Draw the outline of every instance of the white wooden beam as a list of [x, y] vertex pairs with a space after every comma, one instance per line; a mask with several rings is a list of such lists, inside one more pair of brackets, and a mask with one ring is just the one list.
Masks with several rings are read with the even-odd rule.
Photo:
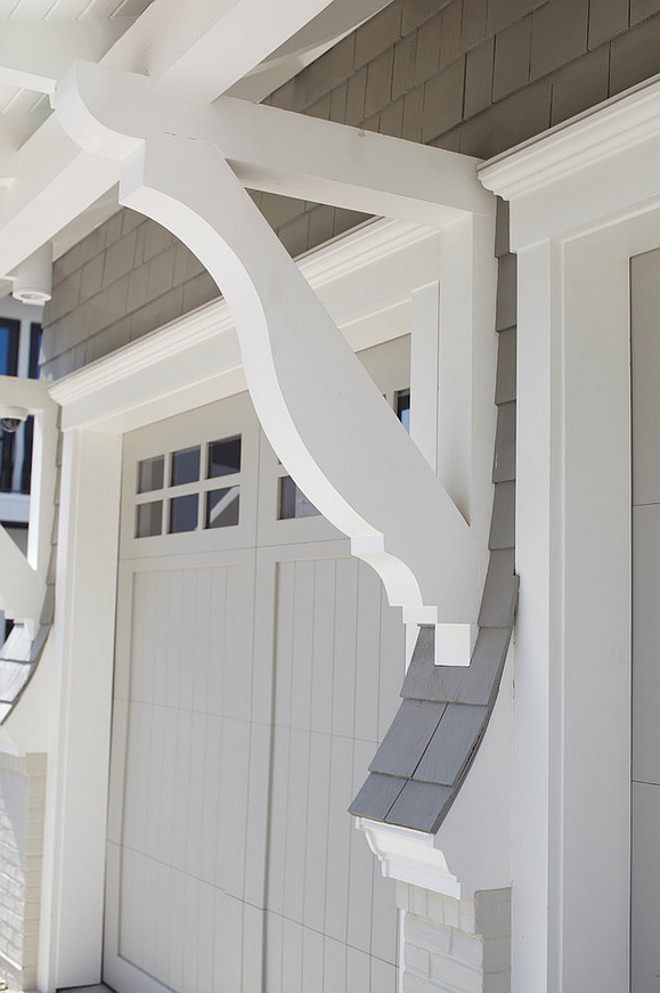
[[7, 275], [46, 241], [53, 239], [66, 224], [93, 203], [117, 182], [117, 168], [115, 163], [82, 151], [65, 133], [54, 115], [11, 157], [12, 173], [19, 178], [7, 185], [0, 200], [0, 275]]
[[45, 93], [52, 93], [57, 81], [75, 60], [98, 61], [113, 44], [120, 38], [135, 19], [120, 17], [110, 19], [92, 19], [83, 21], [1, 20], [0, 25], [0, 83]]
[[323, 11], [290, 38], [250, 72], [240, 80], [228, 91], [229, 95], [254, 102], [258, 102], [281, 86], [365, 21], [373, 16], [387, 4], [390, 0], [334, 0]]
[[330, 0], [297, 0], [293, 3], [282, 0], [198, 0], [192, 5], [176, 0], [154, 0], [134, 26], [118, 43], [106, 61], [107, 65], [143, 73], [172, 90], [180, 90], [202, 101], [210, 102], [239, 80], [330, 4]]
[[87, 149], [122, 159], [150, 133], [166, 131], [216, 144], [244, 186], [442, 228], [467, 213], [494, 216], [495, 200], [476, 180], [478, 160], [464, 155], [244, 101], [222, 96], [211, 108], [158, 90], [139, 74], [120, 73], [88, 63], [77, 63], [58, 86], [54, 104], [63, 126], [80, 137]]

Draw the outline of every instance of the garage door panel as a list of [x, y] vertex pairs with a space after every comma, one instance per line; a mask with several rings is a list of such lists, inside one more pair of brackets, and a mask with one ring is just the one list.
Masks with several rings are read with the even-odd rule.
[[[347, 813], [348, 805], [396, 705], [405, 662], [399, 613], [387, 607], [378, 578], [368, 567], [349, 557], [349, 543], [318, 515], [280, 519], [278, 498], [286, 473], [261, 434], [248, 397], [240, 395], [125, 435], [115, 674], [115, 704], [109, 814], [105, 980], [121, 993], [348, 993], [386, 993], [381, 965], [396, 975], [396, 906], [393, 893], [377, 888], [373, 858]], [[239, 506], [238, 523], [208, 527], [208, 493], [226, 488], [227, 507]], [[169, 530], [171, 503], [194, 495], [198, 526], [189, 532]], [[144, 534], [139, 533], [139, 506], [160, 502], [159, 530], [147, 514]], [[215, 440], [241, 437], [226, 458], [213, 448]], [[294, 510], [310, 508], [296, 494]], [[240, 488], [239, 505], [230, 494], [232, 485]], [[372, 959], [376, 945], [384, 961]]]

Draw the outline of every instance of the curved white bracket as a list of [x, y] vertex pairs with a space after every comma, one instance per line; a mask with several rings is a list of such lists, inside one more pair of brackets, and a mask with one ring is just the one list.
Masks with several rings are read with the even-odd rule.
[[177, 107], [171, 95], [159, 92], [143, 77], [81, 65], [74, 67], [56, 93], [55, 107], [64, 128], [83, 148], [121, 161], [120, 202], [153, 218], [176, 235], [202, 261], [223, 292], [235, 321], [247, 383], [258, 415], [271, 444], [300, 487], [332, 523], [352, 539], [352, 551], [374, 567], [383, 580], [390, 602], [404, 607], [404, 619], [430, 624], [447, 623], [447, 644], [443, 647], [440, 627], [439, 661], [467, 664], [476, 623], [486, 551], [378, 391], [349, 346], [221, 154], [223, 134], [208, 140], [208, 108]]
[[27, 556], [23, 555], [4, 528], [0, 526], [0, 594], [7, 616], [24, 622], [31, 639], [36, 636], [46, 592], [46, 580], [50, 557], [52, 524], [54, 511], [56, 427], [57, 405], [48, 395], [46, 383], [14, 377], [0, 376], [0, 403], [3, 408], [14, 407], [25, 413], [34, 414], [33, 458]]

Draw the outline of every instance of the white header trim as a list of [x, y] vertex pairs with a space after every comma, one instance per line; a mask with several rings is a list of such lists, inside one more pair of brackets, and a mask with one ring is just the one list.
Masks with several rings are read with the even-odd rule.
[[584, 167], [598, 163], [623, 150], [630, 151], [634, 146], [660, 134], [660, 74], [565, 122], [489, 160], [478, 169], [479, 178], [486, 188], [510, 200], [539, 189]]

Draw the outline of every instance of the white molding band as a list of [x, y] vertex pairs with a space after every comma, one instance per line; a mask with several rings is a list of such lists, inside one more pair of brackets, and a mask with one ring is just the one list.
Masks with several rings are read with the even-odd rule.
[[449, 870], [443, 852], [435, 846], [435, 835], [374, 821], [359, 816], [355, 821], [356, 829], [363, 831], [371, 850], [379, 859], [383, 876], [459, 899], [461, 898], [461, 886], [458, 879]]

